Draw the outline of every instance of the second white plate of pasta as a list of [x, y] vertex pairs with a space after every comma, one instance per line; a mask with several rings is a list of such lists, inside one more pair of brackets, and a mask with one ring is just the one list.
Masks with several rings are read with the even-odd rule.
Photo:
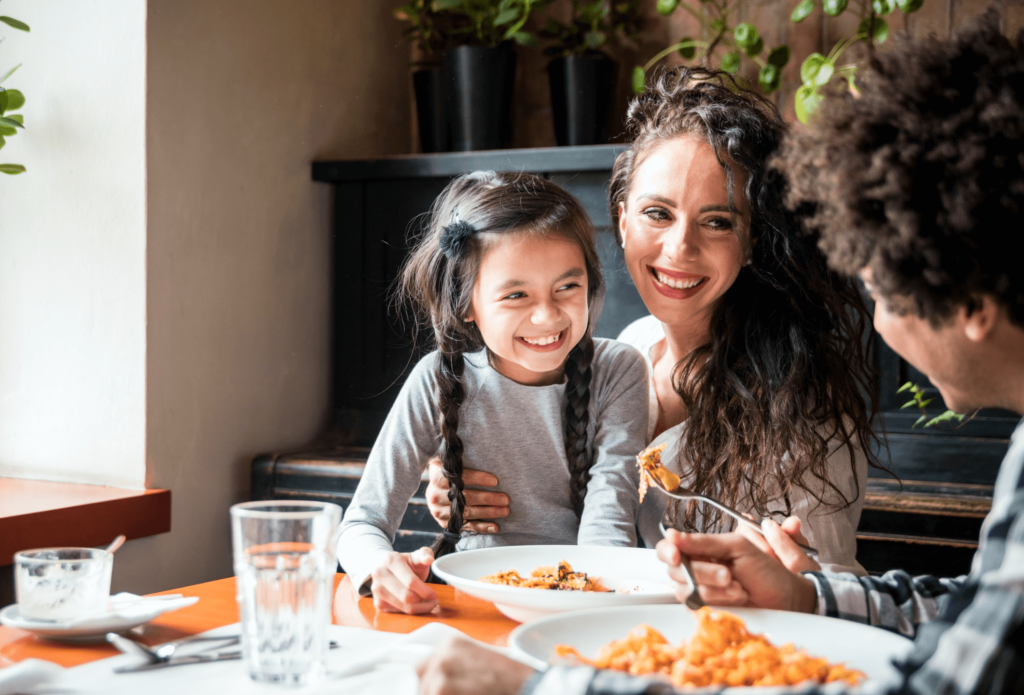
[[[493, 602], [498, 610], [510, 618], [521, 622], [556, 613], [581, 609], [631, 605], [676, 603], [673, 585], [667, 574], [666, 566], [657, 559], [654, 550], [616, 547], [536, 545], [487, 548], [453, 553], [436, 560], [433, 566], [434, 573], [453, 587], [475, 597]], [[531, 574], [539, 568], [552, 568], [553, 576], [557, 578], [559, 563], [566, 563], [575, 574], [564, 581], [551, 581], [551, 585], [584, 586], [589, 579], [591, 591], [532, 588], [494, 583], [484, 579], [493, 575], [514, 571], [529, 583], [546, 584], [542, 578], [531, 582]], [[561, 577], [567, 578], [563, 567]]]

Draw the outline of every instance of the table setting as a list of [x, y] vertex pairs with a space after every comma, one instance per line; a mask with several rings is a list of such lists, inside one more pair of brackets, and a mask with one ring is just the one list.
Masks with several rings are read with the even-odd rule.
[[[678, 602], [665, 567], [649, 549], [572, 546], [520, 546], [479, 549], [447, 555], [435, 561], [439, 607], [425, 617], [377, 612], [370, 598], [359, 598], [345, 575], [335, 573], [334, 545], [342, 511], [337, 505], [315, 502], [250, 502], [231, 507], [235, 577], [145, 597], [124, 593], [109, 595], [110, 572], [117, 541], [106, 549], [44, 549], [19, 553], [16, 571], [18, 602], [0, 612], [0, 695], [160, 693], [330, 693], [416, 693], [416, 666], [446, 640], [459, 636], [538, 669], [575, 662], [563, 656], [567, 647], [584, 659], [592, 659], [639, 625], [649, 626], [674, 645], [694, 635], [696, 614]], [[729, 610], [751, 629], [777, 644], [787, 643], [862, 672], [868, 680], [890, 678], [894, 672], [891, 660], [909, 649], [910, 640], [870, 627], [816, 616], [750, 609]]]

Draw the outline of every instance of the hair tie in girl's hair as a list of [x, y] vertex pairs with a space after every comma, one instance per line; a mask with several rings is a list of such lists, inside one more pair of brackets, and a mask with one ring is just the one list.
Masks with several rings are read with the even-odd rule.
[[453, 260], [461, 256], [465, 248], [465, 242], [477, 232], [473, 226], [459, 218], [458, 209], [453, 214], [453, 220], [451, 224], [443, 228], [443, 232], [440, 239], [440, 247], [447, 259]]
[[456, 545], [461, 539], [461, 534], [445, 530], [443, 533], [444, 540], [452, 545]]

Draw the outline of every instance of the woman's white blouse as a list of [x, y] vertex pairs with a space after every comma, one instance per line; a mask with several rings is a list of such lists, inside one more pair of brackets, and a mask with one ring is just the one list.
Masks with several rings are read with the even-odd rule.
[[[851, 467], [848, 447], [836, 445], [829, 459], [830, 480], [849, 499], [857, 498], [850, 506], [835, 511], [823, 508], [814, 496], [802, 488], [796, 486], [790, 491], [791, 513], [801, 519], [802, 531], [809, 544], [819, 550], [818, 561], [825, 570], [866, 575], [865, 569], [856, 561], [856, 531], [862, 511], [867, 477], [867, 459], [860, 450], [856, 449], [855, 467]], [[652, 349], [664, 338], [663, 325], [653, 316], [647, 316], [632, 323], [621, 332], [617, 339], [637, 348], [645, 357], [648, 367], [650, 407], [647, 440], [651, 444], [660, 409], [653, 383]], [[659, 522], [667, 506], [668, 497], [651, 490], [645, 498], [639, 512], [638, 526], [646, 547], [653, 547], [661, 538]], [[677, 470], [680, 458], [672, 453], [686, 438], [686, 421], [659, 434], [656, 443], [669, 442], [662, 462], [685, 481], [691, 471]], [[734, 530], [734, 522], [726, 516], [717, 532]], [[819, 497], [827, 494], [823, 483], [815, 481]], [[748, 513], [753, 511], [742, 506], [744, 497], [741, 490], [738, 511]]]

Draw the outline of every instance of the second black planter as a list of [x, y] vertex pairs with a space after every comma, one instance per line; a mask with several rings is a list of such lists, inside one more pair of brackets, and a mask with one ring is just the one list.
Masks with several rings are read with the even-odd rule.
[[444, 64], [445, 93], [448, 119], [452, 140], [452, 150], [459, 151], [498, 149], [509, 146], [512, 139], [512, 103], [516, 58], [514, 50], [507, 44], [494, 48], [488, 47], [460, 46], [447, 51]]
[[618, 64], [600, 52], [578, 54], [552, 60], [548, 66], [552, 108], [556, 142], [560, 146], [603, 144], [608, 141], [609, 122], [617, 84]]

